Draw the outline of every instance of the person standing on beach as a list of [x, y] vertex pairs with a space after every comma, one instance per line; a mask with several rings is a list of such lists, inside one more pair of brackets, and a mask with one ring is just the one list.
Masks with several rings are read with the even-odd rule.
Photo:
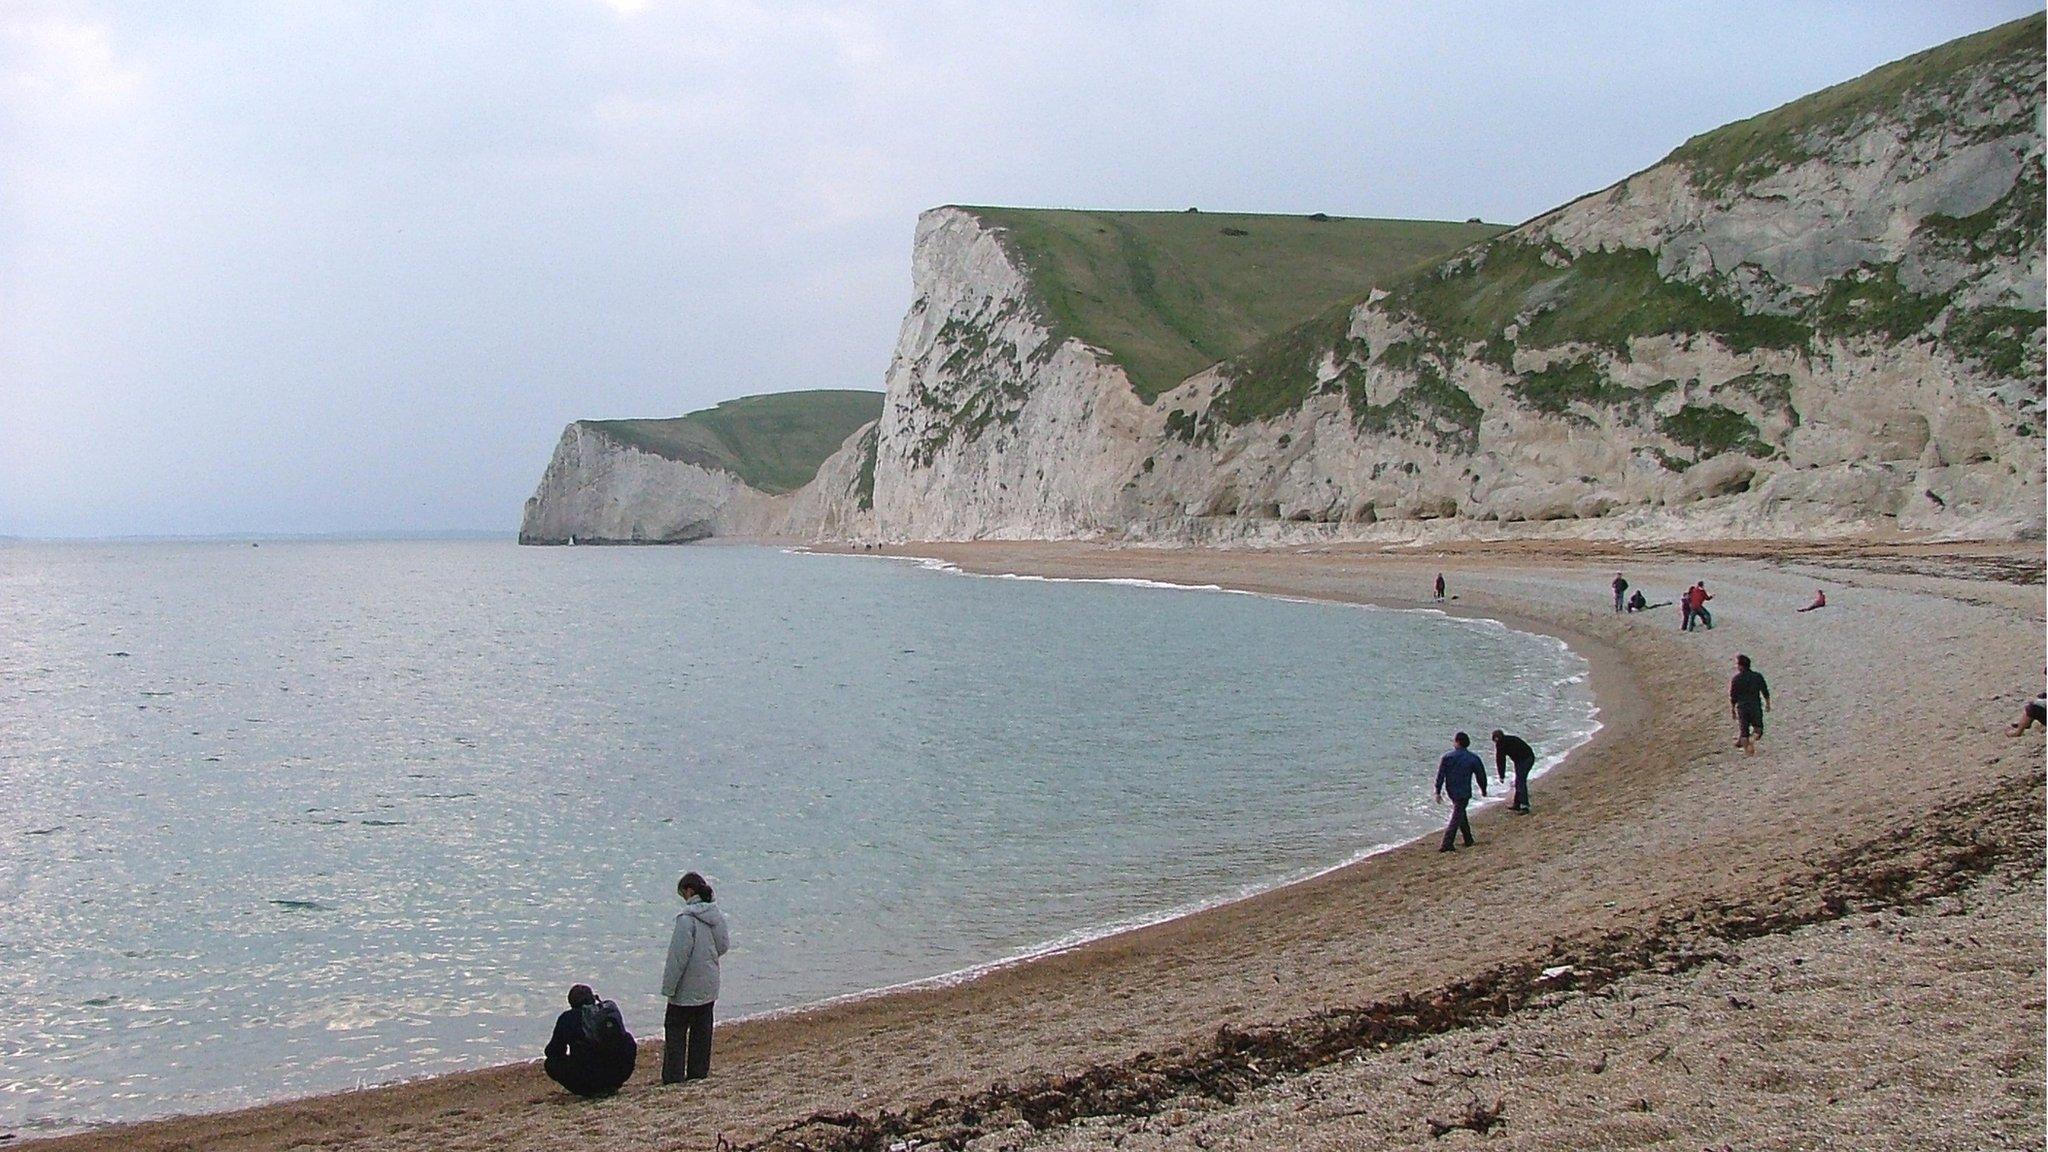
[[1625, 596], [1630, 584], [1621, 573], [1617, 572], [1612, 583], [1614, 595], [1614, 612], [1618, 614], [1625, 611]]
[[730, 947], [727, 920], [714, 903], [713, 890], [701, 875], [692, 871], [679, 879], [677, 890], [686, 903], [682, 912], [677, 915], [660, 988], [668, 1003], [664, 1020], [663, 1085], [708, 1077], [712, 1045], [713, 1007], [720, 988], [720, 958]]
[[1498, 780], [1505, 783], [1508, 762], [1512, 761], [1514, 768], [1514, 789], [1510, 810], [1525, 814], [1529, 813], [1528, 777], [1535, 761], [1535, 753], [1532, 747], [1520, 737], [1495, 729], [1491, 735], [1495, 749]]
[[1703, 626], [1709, 630], [1713, 628], [1712, 616], [1705, 605], [1713, 597], [1705, 590], [1704, 581], [1699, 581], [1687, 591], [1682, 598], [1685, 608], [1682, 629], [1688, 631], [1692, 630], [1697, 626]]
[[1737, 655], [1736, 660], [1738, 672], [1731, 680], [1730, 691], [1731, 712], [1740, 726], [1736, 746], [1743, 748], [1746, 754], [1754, 755], [1755, 743], [1764, 733], [1764, 713], [1770, 710], [1770, 691], [1764, 677], [1752, 669], [1748, 655]]
[[1454, 748], [1441, 758], [1435, 784], [1435, 800], [1442, 804], [1448, 792], [1453, 810], [1440, 847], [1441, 852], [1454, 852], [1454, 838], [1461, 834], [1466, 847], [1475, 844], [1467, 814], [1475, 779], [1481, 796], [1488, 795], [1483, 762], [1469, 750], [1469, 736], [1461, 731], [1454, 735]]
[[1442, 573], [1438, 573], [1435, 578], [1434, 585], [1434, 599], [1440, 602], [1446, 600], [1446, 581]]

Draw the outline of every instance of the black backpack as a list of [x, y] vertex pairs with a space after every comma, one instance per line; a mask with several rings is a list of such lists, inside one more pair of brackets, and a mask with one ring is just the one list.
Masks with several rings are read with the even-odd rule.
[[615, 1001], [604, 999], [585, 1006], [580, 1013], [586, 1038], [595, 1049], [606, 1051], [633, 1044], [633, 1037], [626, 1029], [622, 1014]]

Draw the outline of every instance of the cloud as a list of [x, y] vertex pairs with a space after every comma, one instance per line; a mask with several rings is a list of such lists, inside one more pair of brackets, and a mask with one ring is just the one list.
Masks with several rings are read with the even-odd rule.
[[114, 48], [111, 30], [106, 24], [44, 14], [0, 20], [0, 88], [19, 115], [46, 124], [59, 124], [107, 115], [130, 104], [142, 88], [142, 71], [121, 61]]

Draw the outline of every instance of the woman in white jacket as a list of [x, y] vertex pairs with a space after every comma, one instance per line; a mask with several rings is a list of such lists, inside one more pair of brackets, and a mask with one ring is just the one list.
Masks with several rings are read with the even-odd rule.
[[720, 958], [730, 947], [727, 921], [714, 902], [713, 890], [700, 874], [691, 871], [680, 878], [677, 889], [686, 906], [677, 916], [664, 970], [661, 989], [668, 1002], [664, 1022], [665, 1040], [661, 1083], [668, 1084], [708, 1077], [712, 1044], [713, 1008], [720, 986]]

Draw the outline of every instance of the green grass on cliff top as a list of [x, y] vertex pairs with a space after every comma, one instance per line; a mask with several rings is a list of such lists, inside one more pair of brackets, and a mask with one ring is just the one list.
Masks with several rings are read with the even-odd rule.
[[1199, 212], [1118, 212], [972, 207], [964, 208], [999, 229], [1009, 252], [1027, 270], [1053, 329], [1102, 349], [1123, 367], [1141, 398], [1148, 402], [1200, 370], [1244, 351], [1262, 339], [1393, 279], [1396, 274], [1506, 230], [1492, 224]]
[[792, 491], [811, 481], [821, 465], [857, 428], [881, 416], [883, 393], [851, 390], [815, 390], [741, 397], [678, 418], [589, 421], [580, 422], [626, 445], [670, 459], [731, 472], [752, 488], [775, 495]]
[[2008, 57], [2042, 57], [2048, 15], [2035, 14], [1905, 57], [1860, 76], [1793, 101], [1774, 110], [1693, 137], [1664, 159], [1692, 165], [1695, 182], [1711, 187], [1795, 165], [1809, 156], [1800, 138], [1816, 129], [1851, 123], [1863, 114], [1892, 112], [1912, 92], [1948, 83], [1965, 70]]

